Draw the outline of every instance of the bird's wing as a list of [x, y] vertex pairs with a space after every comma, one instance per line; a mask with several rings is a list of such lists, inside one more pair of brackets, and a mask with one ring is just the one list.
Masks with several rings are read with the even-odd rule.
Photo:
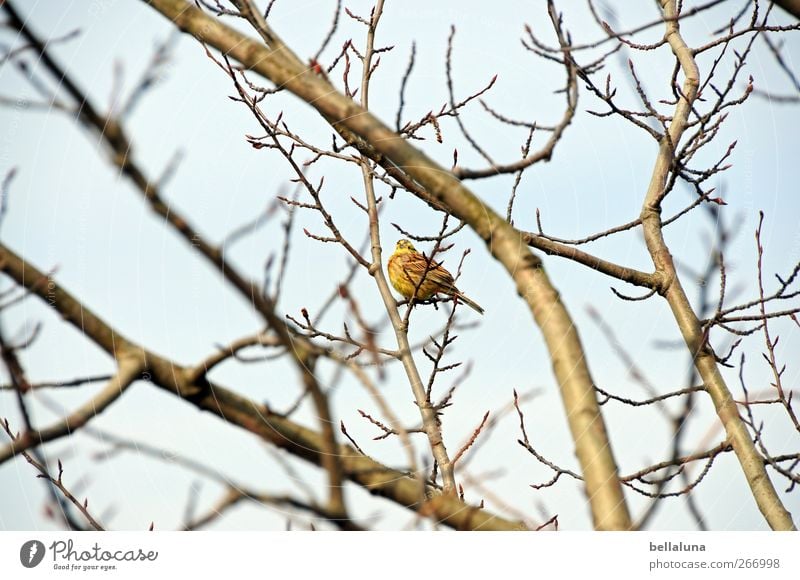
[[440, 263], [431, 260], [422, 254], [411, 254], [403, 257], [406, 258], [401, 262], [403, 271], [405, 277], [412, 281], [418, 282], [423, 273], [425, 275], [424, 286], [434, 286], [437, 292], [450, 293], [457, 292], [452, 275]]
[[448, 292], [457, 291], [455, 287], [453, 277], [450, 272], [440, 265], [438, 264], [432, 265], [426, 276], [426, 280], [428, 280], [440, 287], [442, 292]]

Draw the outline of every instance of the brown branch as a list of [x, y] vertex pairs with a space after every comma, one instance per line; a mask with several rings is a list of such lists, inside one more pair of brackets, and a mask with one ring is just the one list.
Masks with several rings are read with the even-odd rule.
[[631, 399], [618, 396], [610, 393], [596, 386], [595, 390], [606, 398], [601, 401], [601, 405], [606, 403], [609, 400], [614, 400], [634, 407], [651, 405], [673, 397], [681, 396], [706, 390], [703, 386], [693, 386], [653, 397], [645, 400], [638, 401]]
[[458, 461], [464, 454], [475, 442], [486, 424], [489, 417], [490, 411], [487, 411], [484, 415], [480, 424], [473, 432], [469, 439], [465, 442], [455, 455], [453, 459], [454, 466]]
[[764, 336], [767, 353], [763, 355], [768, 364], [773, 375], [774, 382], [770, 384], [776, 391], [779, 399], [784, 407], [796, 430], [800, 433], [800, 423], [791, 403], [791, 397], [787, 397], [783, 387], [782, 376], [786, 366], [780, 368], [776, 358], [775, 349], [779, 339], [776, 335], [774, 341], [771, 336], [765, 305], [765, 296], [763, 280], [763, 259], [764, 249], [761, 242], [761, 232], [765, 213], [760, 212], [758, 228], [755, 233], [757, 249], [757, 276], [760, 304], [761, 324]]
[[800, 0], [774, 0], [774, 3], [779, 6], [789, 14], [796, 18], [800, 21]]
[[656, 270], [656, 276], [662, 280], [662, 293], [668, 302], [688, 348], [692, 354], [695, 366], [713, 402], [760, 510], [772, 529], [795, 529], [791, 516], [783, 505], [766, 473], [763, 463], [740, 417], [734, 400], [718, 369], [716, 357], [704, 337], [700, 323], [683, 289], [662, 232], [660, 216], [668, 176], [672, 167], [676, 147], [685, 130], [690, 112], [696, 99], [699, 82], [699, 71], [692, 52], [681, 37], [675, 0], [661, 0], [664, 11], [667, 40], [684, 73], [685, 79], [668, 132], [661, 141], [652, 176], [642, 207], [641, 217], [646, 244]]
[[[202, 379], [193, 382], [194, 370], [150, 352], [123, 338], [110, 326], [53, 281], [46, 285], [39, 284], [44, 275], [5, 247], [0, 246], [0, 263], [3, 271], [40, 298], [72, 325], [82, 330], [86, 337], [108, 352], [114, 352], [115, 343], [107, 339], [114, 336], [131, 351], [140, 353], [141, 360], [148, 362], [143, 377], [157, 387], [189, 403], [249, 432], [303, 460], [318, 466], [324, 466], [328, 437], [285, 418], [268, 408], [227, 389]], [[377, 495], [416, 511], [422, 509], [419, 482], [399, 471], [387, 467], [359, 453], [351, 446], [339, 444], [335, 449], [344, 477]], [[457, 529], [472, 530], [525, 530], [524, 525], [504, 519], [485, 510], [465, 504], [452, 495], [439, 495], [429, 488], [431, 500], [424, 502], [425, 514], [441, 523]], [[120, 360], [120, 369], [129, 366]]]
[[[680, 467], [695, 461], [713, 458], [721, 453], [732, 451], [732, 447], [727, 441], [723, 441], [715, 447], [705, 451], [671, 459], [669, 460], [654, 464], [632, 474], [622, 477], [622, 481], [629, 482], [635, 480], [641, 480], [646, 476], [669, 467]], [[677, 474], [673, 474], [669, 477], [673, 477]]]
[[537, 451], [530, 442], [525, 425], [524, 415], [519, 404], [519, 398], [515, 389], [514, 391], [514, 406], [518, 414], [520, 428], [523, 438], [517, 442], [522, 446], [542, 464], [551, 469], [555, 474], [552, 479], [547, 482], [540, 484], [532, 484], [531, 487], [538, 490], [555, 485], [562, 475], [568, 475], [579, 481], [584, 480], [581, 476], [571, 470], [560, 467], [548, 460]]
[[[651, 21], [622, 32], [616, 32], [610, 29], [607, 25], [603, 26], [606, 36], [596, 41], [588, 43], [574, 45], [570, 45], [569, 50], [573, 51], [577, 51], [596, 48], [610, 41], [621, 41], [624, 36], [631, 36], [660, 25], [664, 22], [672, 23], [676, 23], [680, 20], [688, 18], [720, 4], [726, 0], [712, 0], [698, 6], [694, 6], [680, 14], [672, 16], [663, 16], [660, 19]], [[563, 50], [563, 47], [549, 47], [537, 41], [537, 46], [540, 50], [552, 53], [558, 53]]]
[[118, 357], [119, 371], [100, 392], [73, 411], [61, 420], [51, 426], [24, 432], [14, 438], [10, 444], [0, 448], [0, 464], [22, 452], [48, 442], [70, 434], [81, 428], [119, 398], [130, 386], [134, 381], [139, 380], [146, 369], [144, 356], [133, 356]]
[[[60, 491], [67, 500], [73, 504], [83, 515], [94, 530], [101, 531], [105, 529], [92, 514], [88, 511], [88, 498], [81, 503], [64, 484], [62, 479], [63, 473], [63, 466], [60, 458], [58, 461], [58, 473], [57, 477], [53, 477], [45, 466], [34, 458], [28, 451], [22, 449], [17, 452], [23, 456], [26, 461], [36, 469], [39, 473], [38, 477], [46, 479]], [[5, 432], [14, 440], [14, 437], [6, 419], [1, 422]]]
[[[341, 510], [344, 515], [344, 498], [342, 494], [341, 476], [335, 449], [335, 434], [327, 399], [313, 374], [315, 347], [306, 339], [276, 314], [274, 300], [231, 266], [225, 259], [223, 250], [210, 244], [173, 208], [164, 203], [160, 196], [157, 183], [150, 181], [131, 157], [129, 139], [117, 119], [100, 115], [90, 104], [88, 98], [50, 56], [45, 45], [19, 17], [13, 9], [7, 4], [11, 25], [21, 33], [39, 52], [43, 65], [58, 79], [70, 96], [80, 103], [81, 113], [78, 118], [86, 125], [99, 133], [112, 152], [114, 162], [119, 168], [136, 186], [153, 211], [162, 217], [197, 251], [215, 266], [225, 279], [240, 292], [263, 317], [290, 353], [297, 369], [312, 396], [323, 431], [330, 442], [330, 452], [324, 455], [325, 467], [330, 477], [331, 511]], [[262, 15], [246, 0], [238, 3], [240, 11], [253, 18], [254, 25], [266, 40], [271, 36]]]
[[[520, 160], [512, 163], [504, 164], [498, 164], [492, 161], [487, 155], [483, 154], [484, 157], [491, 165], [484, 169], [472, 169], [460, 167], [454, 167], [453, 174], [460, 179], [478, 179], [508, 173], [517, 173], [539, 162], [550, 160], [555, 149], [574, 117], [578, 101], [578, 86], [577, 82], [579, 68], [573, 59], [567, 33], [563, 29], [562, 16], [556, 12], [555, 3], [551, 0], [548, 3], [548, 14], [558, 39], [562, 53], [560, 61], [566, 69], [566, 82], [563, 91], [566, 96], [566, 105], [561, 119], [554, 127], [547, 141], [541, 149], [526, 155]], [[472, 142], [466, 132], [462, 130], [465, 136]], [[530, 34], [530, 27], [525, 28]], [[457, 117], [460, 127], [462, 122]]]
[[[372, 263], [369, 267], [369, 273], [373, 276], [393, 328], [398, 348], [397, 358], [401, 361], [415, 399], [434, 460], [441, 470], [444, 495], [456, 495], [456, 485], [453, 466], [443, 441], [440, 418], [427, 397], [418, 368], [413, 358], [407, 332], [409, 322], [400, 318], [396, 303], [388, 284], [383, 266], [377, 203], [372, 176], [372, 165], [367, 157], [361, 159], [361, 169], [368, 209]], [[383, 1], [379, 0], [374, 9], [368, 27], [366, 49], [363, 61], [363, 69], [361, 87], [361, 104], [366, 111], [369, 105], [370, 64], [373, 52], [374, 35], [382, 13]], [[420, 477], [420, 492], [424, 485]]]
[[[60, 381], [48, 381], [32, 383], [28, 386], [33, 390], [52, 388], [61, 388], [78, 387], [97, 382], [105, 382], [111, 379], [113, 375], [105, 374], [100, 375], [95, 375]], [[5, 390], [15, 390], [14, 385], [0, 385], [0, 391]]]
[[303, 501], [291, 496], [262, 493], [247, 490], [234, 486], [230, 486], [221, 497], [204, 515], [191, 519], [184, 524], [181, 529], [185, 531], [200, 529], [206, 527], [221, 516], [226, 511], [244, 501], [251, 501], [266, 506], [273, 506], [304, 511], [331, 523], [341, 530], [350, 531], [363, 531], [362, 527], [347, 519], [342, 519], [322, 506], [316, 504]]
[[593, 383], [575, 325], [542, 267], [540, 259], [527, 250], [520, 233], [489, 207], [484, 204], [455, 177], [414, 147], [304, 64], [272, 33], [266, 47], [225, 25], [182, 0], [149, 0], [148, 4], [168, 18], [179, 28], [236, 59], [244, 66], [268, 78], [279, 87], [286, 88], [319, 111], [346, 140], [351, 145], [380, 165], [427, 202], [448, 208], [455, 217], [467, 222], [484, 241], [494, 257], [500, 261], [515, 281], [518, 293], [525, 301], [541, 329], [554, 364], [554, 371], [560, 387], [580, 463], [586, 477], [586, 493], [592, 508], [594, 523], [598, 529], [629, 529], [630, 517], [618, 478], [616, 464], [593, 388]]
[[613, 263], [568, 245], [554, 241], [545, 237], [533, 233], [523, 232], [522, 237], [527, 244], [540, 250], [549, 255], [561, 257], [571, 260], [604, 274], [636, 286], [651, 288], [656, 288], [659, 280], [654, 275], [631, 268]]
[[254, 346], [269, 347], [278, 347], [283, 344], [274, 336], [262, 332], [257, 334], [240, 338], [223, 347], [219, 346], [217, 351], [206, 358], [198, 364], [197, 364], [192, 372], [194, 377], [193, 380], [197, 380], [206, 375], [215, 367], [225, 361], [231, 358], [236, 358], [240, 351]]

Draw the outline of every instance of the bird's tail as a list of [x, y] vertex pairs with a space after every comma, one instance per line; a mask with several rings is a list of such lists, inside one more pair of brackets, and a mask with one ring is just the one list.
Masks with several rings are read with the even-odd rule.
[[453, 292], [453, 296], [470, 307], [477, 312], [482, 315], [484, 314], [484, 310], [481, 306], [471, 299], [459, 291]]

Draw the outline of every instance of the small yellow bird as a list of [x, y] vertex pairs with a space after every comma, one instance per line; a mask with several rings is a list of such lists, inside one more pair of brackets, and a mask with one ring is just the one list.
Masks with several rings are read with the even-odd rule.
[[[438, 263], [430, 261], [423, 255], [418, 252], [409, 240], [403, 238], [397, 242], [393, 255], [389, 258], [387, 266], [390, 281], [395, 289], [408, 300], [416, 292], [415, 300], [427, 300], [437, 294], [443, 294], [456, 298], [469, 306], [480, 314], [484, 314], [484, 309], [461, 292], [455, 285], [453, 277], [447, 270]], [[420, 279], [424, 273], [425, 278], [420, 284]]]

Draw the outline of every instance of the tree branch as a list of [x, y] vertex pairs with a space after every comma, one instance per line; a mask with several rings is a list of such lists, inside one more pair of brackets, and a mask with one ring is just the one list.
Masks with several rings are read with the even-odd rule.
[[641, 216], [645, 241], [661, 284], [661, 291], [668, 303], [694, 361], [695, 366], [713, 402], [760, 510], [772, 529], [795, 529], [791, 517], [778, 496], [766, 472], [763, 461], [738, 413], [736, 404], [717, 366], [717, 361], [679, 279], [674, 263], [662, 233], [661, 204], [667, 192], [667, 179], [672, 168], [677, 146], [686, 128], [689, 115], [696, 99], [699, 83], [699, 71], [692, 52], [681, 37], [675, 0], [661, 0], [665, 18], [666, 38], [685, 76], [669, 129], [661, 141], [652, 176], [643, 204]]
[[374, 116], [334, 88], [332, 84], [293, 54], [273, 31], [269, 31], [269, 47], [265, 46], [225, 25], [182, 0], [145, 0], [148, 4], [172, 21], [178, 28], [239, 61], [245, 67], [271, 80], [277, 87], [287, 89], [312, 106], [355, 148], [389, 171], [396, 169], [418, 185], [413, 191], [442, 204], [457, 218], [467, 222], [484, 241], [491, 253], [506, 269], [515, 281], [518, 293], [526, 302], [545, 339], [561, 391], [576, 450], [586, 480], [586, 493], [592, 509], [594, 524], [597, 529], [628, 529], [631, 522], [608, 437], [576, 327], [544, 270], [540, 259], [529, 251], [521, 233], [480, 200], [454, 176], [407, 142]]
[[[191, 404], [249, 432], [297, 457], [320, 467], [324, 466], [329, 441], [324, 435], [296, 423], [251, 400], [197, 376], [194, 368], [182, 366], [173, 361], [147, 351], [129, 341], [124, 344], [133, 352], [141, 352], [141, 359], [147, 363], [143, 376], [157, 387], [183, 399]], [[386, 498], [415, 511], [419, 511], [445, 525], [462, 530], [524, 530], [524, 524], [502, 518], [486, 510], [466, 504], [453, 495], [439, 495], [432, 487], [426, 490], [427, 501], [421, 501], [419, 482], [405, 473], [388, 467], [361, 454], [351, 446], [340, 444], [335, 449], [344, 477], [368, 490], [372, 494]], [[75, 327], [84, 329], [85, 336], [109, 352], [114, 352], [114, 343], [105, 343], [109, 336], [120, 336], [110, 326], [53, 281], [45, 285], [37, 283], [45, 275], [0, 244], [0, 265], [6, 274], [40, 298]], [[84, 320], [92, 323], [84, 326]]]

